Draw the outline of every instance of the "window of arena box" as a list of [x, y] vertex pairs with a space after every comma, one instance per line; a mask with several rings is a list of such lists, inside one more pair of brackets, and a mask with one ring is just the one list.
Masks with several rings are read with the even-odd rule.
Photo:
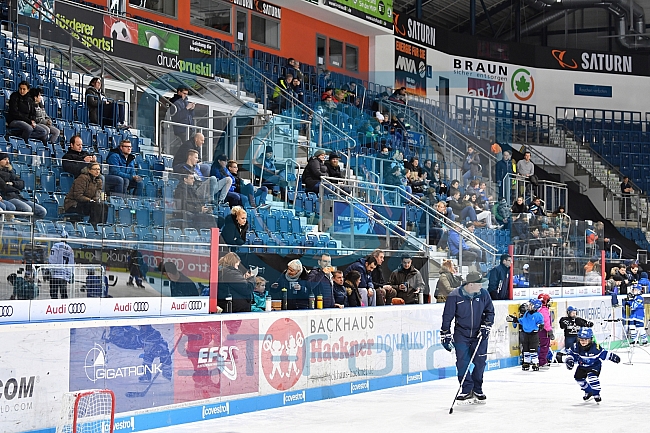
[[266, 18], [260, 15], [255, 14], [251, 14], [251, 40], [252, 42], [268, 46], [274, 48], [280, 48], [280, 22], [276, 20]]
[[129, 5], [132, 7], [141, 8], [153, 12], [166, 15], [173, 17], [177, 17], [177, 0], [129, 0]]
[[232, 8], [231, 4], [217, 0], [192, 0], [190, 3], [190, 24], [198, 26], [205, 27], [222, 32], [232, 34], [231, 26], [232, 18]]

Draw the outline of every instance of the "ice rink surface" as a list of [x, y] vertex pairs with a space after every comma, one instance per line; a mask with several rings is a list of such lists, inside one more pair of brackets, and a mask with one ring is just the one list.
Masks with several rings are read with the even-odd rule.
[[486, 405], [455, 406], [453, 414], [448, 413], [458, 386], [457, 378], [451, 378], [286, 407], [152, 430], [156, 433], [188, 432], [197, 433], [222, 433], [353, 432], [478, 432], [485, 433], [529, 431], [570, 431], [590, 433], [612, 433], [649, 432], [650, 428], [645, 418], [650, 394], [650, 353], [638, 348], [633, 351], [632, 365], [628, 365], [628, 349], [616, 350], [621, 358], [621, 364], [604, 361], [601, 375], [602, 401], [599, 405], [592, 400], [587, 402], [582, 401], [583, 392], [573, 378], [574, 370], [568, 371], [563, 364], [555, 364], [547, 371], [523, 371], [518, 367], [485, 372], [484, 391], [488, 397]]

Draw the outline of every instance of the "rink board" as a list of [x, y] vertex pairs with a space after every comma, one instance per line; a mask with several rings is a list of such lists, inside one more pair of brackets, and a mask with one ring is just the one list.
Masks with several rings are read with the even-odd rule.
[[[441, 347], [439, 334], [443, 304], [223, 315], [146, 318], [44, 323], [0, 326], [0, 336], [6, 349], [0, 359], [0, 424], [3, 432], [54, 432], [63, 392], [93, 388], [109, 388], [116, 394], [115, 432], [137, 431], [366, 392], [455, 376], [454, 356]], [[487, 370], [510, 367], [518, 364], [518, 335], [505, 320], [506, 315], [517, 310], [520, 301], [500, 301], [495, 303], [495, 323], [489, 341]], [[612, 322], [604, 321], [621, 313], [612, 309], [609, 297], [561, 299], [551, 309], [558, 344], [564, 344], [557, 321], [569, 305], [576, 307], [581, 317], [595, 322], [594, 331], [598, 342], [612, 339]]]

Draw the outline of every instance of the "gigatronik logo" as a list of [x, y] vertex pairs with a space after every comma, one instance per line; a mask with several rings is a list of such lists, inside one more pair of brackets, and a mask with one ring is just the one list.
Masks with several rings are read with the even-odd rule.
[[534, 80], [532, 75], [527, 69], [523, 68], [518, 68], [513, 74], [510, 81], [511, 83], [511, 89], [515, 98], [521, 101], [527, 101], [533, 96], [535, 87]]

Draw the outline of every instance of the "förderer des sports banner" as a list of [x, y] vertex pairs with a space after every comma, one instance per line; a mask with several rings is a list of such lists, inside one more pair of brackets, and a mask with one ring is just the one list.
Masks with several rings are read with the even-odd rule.
[[[57, 0], [55, 7], [56, 18], [53, 23], [42, 21], [42, 38], [63, 44], [70, 44], [70, 37], [66, 32], [71, 32], [76, 46], [95, 47], [113, 56], [175, 71], [212, 78], [214, 74], [214, 58], [216, 50], [214, 44], [205, 41], [183, 36], [154, 27], [107, 15]], [[21, 16], [21, 23], [24, 19], [34, 32], [38, 33], [38, 20]]]
[[426, 79], [427, 59], [426, 61], [427, 49], [396, 38], [395, 41], [395, 88], [406, 87], [408, 93], [419, 96], [426, 97], [427, 91]]

